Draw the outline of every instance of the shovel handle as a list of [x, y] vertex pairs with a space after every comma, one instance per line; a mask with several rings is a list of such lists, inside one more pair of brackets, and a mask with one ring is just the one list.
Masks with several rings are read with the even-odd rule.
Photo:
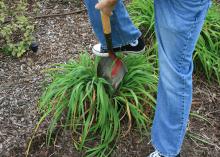
[[110, 17], [107, 15], [101, 12], [101, 16], [103, 29], [106, 42], [108, 52], [111, 54], [113, 54], [112, 42], [111, 31]]
[[103, 28], [104, 34], [111, 34], [111, 30], [110, 17], [107, 15], [103, 13], [102, 12], [101, 10], [101, 16]]

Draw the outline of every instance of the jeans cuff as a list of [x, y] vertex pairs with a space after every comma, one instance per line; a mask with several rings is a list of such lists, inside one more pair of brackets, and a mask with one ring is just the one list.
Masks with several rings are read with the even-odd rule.
[[[158, 148], [154, 142], [153, 138], [152, 137], [151, 143], [154, 149], [159, 152], [160, 155], [164, 157], [176, 157], [179, 153], [173, 154], [169, 153], [171, 154], [164, 153], [159, 150], [161, 149], [158, 149]], [[180, 151], [181, 150], [177, 151], [180, 152]]]
[[[133, 42], [141, 37], [142, 33], [138, 33], [137, 35], [132, 37], [131, 39], [127, 40], [125, 41], [127, 42], [124, 41], [120, 43], [111, 43], [113, 44], [113, 48], [119, 48], [123, 46], [125, 46]], [[106, 45], [102, 46], [104, 45], [101, 45], [101, 48], [105, 50], [107, 50], [107, 49]]]

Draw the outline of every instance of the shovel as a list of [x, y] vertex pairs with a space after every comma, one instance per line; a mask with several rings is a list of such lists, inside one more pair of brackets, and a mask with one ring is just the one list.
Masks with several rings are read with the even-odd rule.
[[109, 57], [102, 57], [99, 62], [97, 68], [97, 75], [107, 80], [112, 86], [115, 90], [117, 89], [120, 83], [123, 79], [126, 73], [127, 73], [127, 69], [124, 63], [117, 57], [113, 51], [112, 44], [111, 30], [110, 17], [101, 12], [101, 16], [104, 34], [106, 40], [107, 50], [109, 55], [107, 56]]

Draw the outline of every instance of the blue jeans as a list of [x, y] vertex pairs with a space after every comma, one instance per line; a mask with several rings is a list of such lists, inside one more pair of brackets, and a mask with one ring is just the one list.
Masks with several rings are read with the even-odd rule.
[[[153, 147], [157, 150], [164, 156], [169, 157], [174, 157], [179, 153], [182, 145], [185, 134], [191, 106], [192, 98], [192, 78], [193, 66], [192, 55], [204, 22], [207, 11], [210, 5], [210, 0], [154, 0], [155, 14], [155, 29], [157, 38], [159, 55], [159, 79], [157, 99], [157, 105], [154, 119], [151, 134]], [[141, 34], [139, 30], [133, 25], [123, 4], [122, 0], [118, 0], [118, 2], [111, 18], [113, 37], [113, 43], [114, 47], [125, 45], [138, 38]], [[105, 46], [105, 40], [103, 35], [99, 12], [94, 7], [98, 0], [84, 0], [87, 7], [92, 26], [95, 33], [104, 48]]]
[[[117, 4], [110, 19], [111, 20], [112, 36], [112, 43], [114, 48], [116, 47], [120, 47], [124, 45], [126, 45], [134, 41], [140, 37], [141, 36], [141, 32], [133, 25], [131, 21], [123, 3], [122, 0], [118, 0]], [[95, 33], [103, 48], [106, 49], [105, 37], [104, 37], [101, 20], [100, 13], [100, 11], [95, 9], [95, 6], [98, 2], [98, 0], [84, 0], [85, 4], [87, 8], [90, 21], [91, 24]]]

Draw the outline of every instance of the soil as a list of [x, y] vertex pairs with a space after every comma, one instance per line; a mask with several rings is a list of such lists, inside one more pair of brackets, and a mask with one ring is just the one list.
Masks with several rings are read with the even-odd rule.
[[[36, 20], [37, 31], [35, 36], [39, 45], [39, 50], [37, 53], [29, 52], [19, 59], [13, 58], [0, 53], [0, 144], [0, 156], [5, 157], [19, 157], [25, 155], [25, 150], [32, 134], [35, 126], [40, 117], [37, 111], [37, 106], [39, 98], [45, 86], [44, 82], [45, 76], [44, 69], [51, 66], [54, 63], [63, 63], [71, 59], [76, 59], [81, 52], [87, 51], [91, 51], [91, 46], [97, 42], [89, 23], [86, 10], [79, 13], [64, 16], [45, 18], [40, 18]], [[220, 157], [220, 87], [216, 82], [208, 83], [201, 75], [194, 75], [194, 95], [192, 107], [192, 111], [204, 116], [210, 123], [192, 116], [189, 122], [188, 133], [185, 139], [181, 153], [182, 157]], [[38, 157], [79, 157], [83, 156], [83, 152], [78, 152], [73, 146], [70, 132], [60, 132], [56, 142], [49, 147], [45, 145], [46, 122], [38, 132], [33, 142], [29, 156]], [[111, 156], [114, 157], [145, 157], [153, 150], [148, 136], [141, 136], [136, 130], [132, 130], [127, 136], [120, 139], [117, 143], [116, 147]], [[85, 9], [81, 2], [63, 3], [61, 0], [59, 4], [52, 1], [41, 2], [41, 9], [40, 14], [44, 15], [58, 13], [68, 12]], [[191, 137], [192, 133], [200, 136], [209, 143], [200, 142]]]

